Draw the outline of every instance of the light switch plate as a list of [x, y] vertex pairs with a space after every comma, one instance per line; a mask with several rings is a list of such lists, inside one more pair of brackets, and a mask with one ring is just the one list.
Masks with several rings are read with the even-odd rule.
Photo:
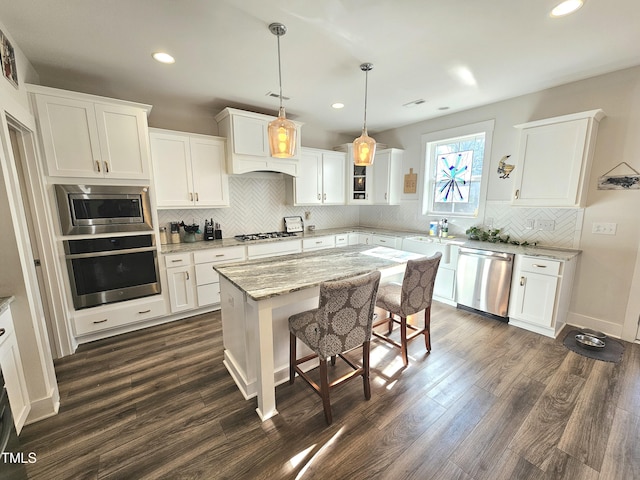
[[617, 223], [612, 223], [594, 222], [592, 225], [592, 233], [596, 234], [609, 235], [615, 235], [617, 228]]

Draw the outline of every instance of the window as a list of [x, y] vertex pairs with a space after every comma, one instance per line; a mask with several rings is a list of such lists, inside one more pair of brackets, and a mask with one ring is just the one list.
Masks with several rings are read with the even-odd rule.
[[478, 217], [481, 201], [486, 195], [486, 186], [483, 180], [483, 172], [485, 165], [485, 157], [489, 160], [489, 155], [494, 121], [490, 121], [423, 135], [423, 142], [425, 157], [423, 204], [423, 214], [436, 215]]

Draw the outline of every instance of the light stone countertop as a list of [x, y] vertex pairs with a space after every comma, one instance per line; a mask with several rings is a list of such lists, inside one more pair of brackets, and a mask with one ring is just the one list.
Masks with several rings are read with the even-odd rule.
[[14, 295], [9, 297], [0, 297], [0, 313], [3, 313], [9, 306], [14, 300], [15, 299]]
[[250, 297], [257, 301], [316, 286], [325, 281], [338, 280], [404, 264], [407, 260], [423, 256], [384, 247], [365, 245], [356, 245], [269, 258], [252, 260], [234, 264], [215, 266], [215, 270]]
[[[251, 245], [263, 243], [287, 241], [298, 239], [313, 238], [328, 235], [351, 233], [367, 233], [393, 236], [401, 238], [419, 236], [428, 237], [427, 233], [423, 232], [396, 230], [372, 227], [341, 227], [329, 229], [316, 230], [312, 232], [307, 231], [298, 234], [294, 237], [290, 237], [250, 241], [240, 241], [233, 238], [224, 238], [220, 240], [206, 241], [201, 241], [190, 243], [171, 244], [161, 245], [161, 254], [179, 253], [216, 248]], [[580, 254], [582, 250], [541, 246], [522, 246], [503, 243], [482, 242], [469, 240], [463, 236], [438, 239], [434, 237], [433, 241], [455, 245], [492, 251], [550, 258], [556, 260], [567, 261]]]

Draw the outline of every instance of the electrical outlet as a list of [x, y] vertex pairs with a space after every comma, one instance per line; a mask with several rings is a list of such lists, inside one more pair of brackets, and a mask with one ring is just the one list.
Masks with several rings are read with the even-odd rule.
[[535, 220], [533, 219], [527, 219], [525, 222], [525, 229], [532, 230], [530, 229], [534, 229], [535, 225]]
[[546, 231], [554, 231], [555, 229], [555, 221], [553, 220], [538, 219], [536, 220], [535, 221], [535, 227], [537, 230]]
[[592, 233], [596, 234], [611, 235], [616, 235], [617, 223], [610, 223], [594, 222], [592, 225]]

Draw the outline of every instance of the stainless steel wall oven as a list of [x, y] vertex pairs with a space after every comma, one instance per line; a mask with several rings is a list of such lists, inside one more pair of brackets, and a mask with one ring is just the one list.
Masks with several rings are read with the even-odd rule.
[[79, 309], [148, 296], [160, 293], [160, 288], [157, 253], [153, 234], [141, 235], [70, 240], [64, 241], [65, 255], [69, 274], [74, 307]]
[[145, 231], [152, 231], [151, 210], [147, 186], [114, 186], [68, 185], [56, 185], [55, 189], [60, 219], [62, 234], [67, 235]]

